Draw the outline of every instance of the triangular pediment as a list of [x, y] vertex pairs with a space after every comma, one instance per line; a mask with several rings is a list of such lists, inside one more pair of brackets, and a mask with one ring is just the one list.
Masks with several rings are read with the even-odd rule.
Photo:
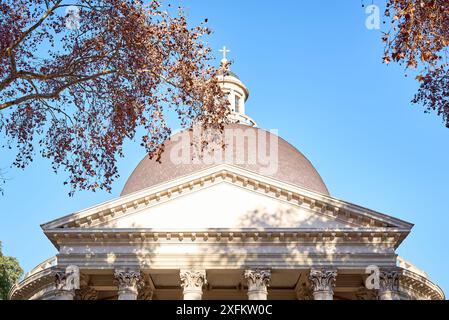
[[356, 224], [352, 223], [327, 215], [316, 212], [306, 206], [302, 206], [242, 187], [227, 181], [221, 181], [211, 185], [162, 200], [141, 209], [96, 225], [95, 228], [128, 228], [173, 229], [214, 229], [223, 228], [228, 229], [255, 228], [259, 229], [268, 228], [293, 228], [298, 229], [305, 228], [336, 229], [356, 227]]
[[328, 230], [332, 229], [393, 228], [405, 231], [411, 229], [412, 225], [401, 220], [385, 215], [293, 185], [283, 183], [234, 166], [221, 165], [186, 176], [103, 204], [50, 222], [42, 226], [44, 230], [80, 228], [158, 229], [253, 228], [283, 228]]

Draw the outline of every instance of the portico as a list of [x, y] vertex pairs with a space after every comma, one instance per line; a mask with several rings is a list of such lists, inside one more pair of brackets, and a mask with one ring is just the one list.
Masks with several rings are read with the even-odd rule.
[[[177, 299], [193, 300], [222, 299], [256, 300], [277, 299], [315, 300], [380, 299], [386, 300], [407, 299], [444, 299], [443, 292], [424, 272], [398, 257], [397, 250], [414, 226], [409, 222], [332, 197], [320, 176], [307, 158], [285, 140], [270, 132], [257, 128], [255, 122], [246, 116], [244, 104], [250, 93], [235, 74], [223, 69], [219, 77], [221, 85], [234, 105], [230, 116], [233, 122], [224, 129], [231, 130], [234, 138], [244, 137], [243, 142], [227, 146], [228, 155], [214, 163], [178, 161], [191, 159], [194, 152], [191, 142], [183, 144], [183, 137], [192, 137], [189, 131], [181, 132], [167, 141], [160, 162], [145, 157], [132, 173], [118, 198], [46, 223], [41, 226], [45, 234], [57, 250], [57, 256], [44, 262], [29, 273], [10, 292], [10, 299], [146, 300]], [[374, 288], [367, 286], [367, 278], [372, 276], [370, 270], [375, 270]], [[179, 150], [187, 152], [187, 158], [179, 157]]]

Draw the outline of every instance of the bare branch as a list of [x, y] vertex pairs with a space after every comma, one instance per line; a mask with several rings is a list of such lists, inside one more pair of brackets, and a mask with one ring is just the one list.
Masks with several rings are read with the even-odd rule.
[[79, 77], [76, 81], [69, 82], [62, 86], [49, 93], [38, 93], [26, 95], [16, 99], [0, 104], [0, 110], [5, 109], [11, 106], [15, 105], [19, 105], [30, 100], [34, 100], [38, 99], [41, 100], [50, 99], [54, 99], [58, 98], [59, 94], [66, 89], [71, 87], [79, 83], [84, 82], [95, 79], [99, 77], [114, 73], [117, 70], [107, 70], [109, 71], [104, 71], [91, 76]]

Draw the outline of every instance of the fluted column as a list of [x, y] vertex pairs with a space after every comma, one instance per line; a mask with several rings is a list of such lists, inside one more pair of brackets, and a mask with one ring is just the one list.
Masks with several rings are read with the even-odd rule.
[[333, 288], [335, 284], [337, 274], [337, 270], [323, 270], [311, 269], [309, 276], [309, 280], [311, 284], [313, 292], [314, 300], [333, 300]]
[[137, 300], [138, 292], [141, 285], [142, 278], [140, 272], [136, 271], [121, 270], [117, 270], [114, 274], [115, 282], [118, 287], [118, 300]]
[[73, 300], [75, 296], [75, 290], [80, 289], [80, 280], [79, 267], [72, 265], [67, 267], [65, 271], [59, 270], [55, 272], [55, 282], [56, 292], [54, 298], [56, 300]]
[[379, 275], [379, 300], [400, 300], [399, 289], [399, 280], [400, 274], [396, 271], [381, 271]]
[[271, 270], [245, 270], [244, 276], [247, 281], [248, 287], [248, 300], [267, 300], [268, 292], [267, 288], [271, 279]]
[[180, 270], [180, 275], [181, 285], [183, 289], [183, 300], [201, 300], [203, 293], [203, 286], [207, 283], [206, 274], [206, 270]]

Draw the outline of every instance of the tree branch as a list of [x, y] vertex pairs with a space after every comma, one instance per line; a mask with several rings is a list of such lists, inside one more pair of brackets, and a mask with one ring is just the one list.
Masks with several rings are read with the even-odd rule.
[[61, 92], [70, 87], [79, 83], [88, 81], [106, 75], [111, 74], [116, 72], [116, 70], [109, 70], [97, 74], [75, 80], [76, 81], [69, 82], [50, 93], [41, 93], [31, 94], [0, 104], [0, 110], [5, 109], [13, 105], [17, 105], [27, 101], [38, 99], [54, 99], [58, 97]]
[[50, 14], [52, 14], [59, 6], [62, 1], [63, 0], [58, 0], [54, 6], [46, 11], [38, 21], [21, 35], [12, 45], [7, 48], [7, 50], [12, 50], [18, 46], [23, 40], [23, 39], [40, 26]]

